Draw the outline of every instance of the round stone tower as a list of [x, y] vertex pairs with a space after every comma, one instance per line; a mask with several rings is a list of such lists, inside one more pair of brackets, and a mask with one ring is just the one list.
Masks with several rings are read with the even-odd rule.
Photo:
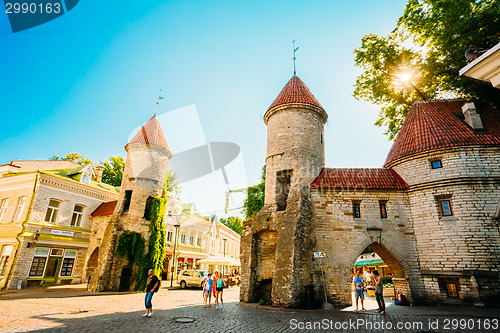
[[126, 291], [134, 288], [131, 284], [133, 270], [128, 261], [123, 258], [118, 258], [114, 254], [119, 236], [123, 230], [127, 230], [140, 233], [145, 239], [149, 241], [149, 214], [152, 204], [152, 198], [162, 196], [168, 160], [172, 155], [156, 115], [147, 122], [125, 147], [127, 155], [120, 191], [120, 195], [109, 221], [105, 226], [104, 236], [100, 239], [94, 240], [91, 235], [91, 241], [98, 244], [96, 250], [98, 254], [97, 264], [89, 281], [88, 287], [89, 291], [101, 291], [105, 290], [120, 291]]
[[307, 300], [318, 298], [314, 286], [319, 283], [313, 279], [311, 261], [313, 246], [313, 209], [310, 197], [310, 184], [318, 175], [324, 164], [324, 125], [327, 120], [327, 114], [300, 78], [294, 75], [289, 81], [264, 115], [264, 120], [268, 127], [266, 168], [265, 205], [253, 219], [246, 221], [241, 240], [242, 281], [239, 298], [243, 302], [264, 302], [278, 306], [296, 308], [307, 307]]
[[173, 156], [164, 135], [156, 115], [151, 118], [147, 122], [125, 147], [127, 154], [118, 203], [116, 207], [115, 213], [125, 213], [129, 218], [143, 219], [148, 197], [154, 197], [161, 196], [164, 184], [168, 160]]
[[500, 111], [481, 103], [474, 103], [463, 100], [435, 100], [413, 104], [385, 162], [385, 167], [394, 169], [409, 185], [408, 192], [415, 237], [418, 249], [420, 266], [425, 290], [426, 301], [436, 303], [471, 303], [496, 304], [500, 293], [500, 261], [499, 257], [500, 241], [498, 218], [500, 191]]
[[325, 162], [324, 137], [324, 126], [328, 117], [324, 109], [300, 78], [294, 75], [288, 82], [264, 115], [264, 121], [268, 127], [267, 136], [266, 176], [265, 197], [265, 205], [276, 206], [277, 210], [285, 210], [287, 198], [290, 191], [301, 188], [305, 184], [307, 189], [323, 167]]

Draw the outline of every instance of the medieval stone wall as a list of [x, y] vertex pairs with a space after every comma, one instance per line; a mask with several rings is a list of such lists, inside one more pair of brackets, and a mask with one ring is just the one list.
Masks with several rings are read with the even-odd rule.
[[[346, 190], [340, 191], [311, 189], [314, 208], [314, 236], [316, 240], [314, 251], [325, 251], [327, 257], [313, 263], [316, 288], [322, 288], [320, 265], [322, 263], [326, 281], [327, 294], [330, 302], [343, 305], [351, 304], [351, 270], [356, 260], [364, 249], [369, 245], [382, 258], [394, 275], [396, 288], [400, 289], [415, 303], [420, 302], [423, 296], [423, 286], [419, 271], [419, 258], [415, 240], [408, 198], [405, 191], [369, 190]], [[361, 218], [353, 218], [353, 200], [360, 203]], [[379, 202], [385, 200], [387, 209], [387, 218], [381, 218]]]
[[[492, 147], [460, 147], [421, 155], [412, 159], [406, 159], [394, 165], [394, 169], [409, 183], [409, 196], [414, 225], [415, 235], [420, 255], [420, 261], [428, 300], [432, 302], [455, 301], [452, 297], [448, 297], [445, 283], [457, 283], [459, 299], [464, 302], [489, 302], [500, 294], [499, 272], [500, 268], [500, 238], [498, 222], [493, 220], [500, 197], [500, 149]], [[449, 199], [451, 204], [452, 216], [442, 216], [439, 199]], [[438, 169], [431, 169], [430, 160], [441, 159], [443, 167]]]
[[[278, 211], [272, 206], [266, 206], [251, 220], [245, 221], [244, 229], [241, 240], [241, 272], [242, 282], [240, 290], [240, 299], [244, 302], [258, 302], [262, 299], [267, 302], [270, 298], [272, 305], [295, 308], [306, 306], [306, 287], [311, 284], [311, 274], [312, 240], [311, 236], [312, 220], [312, 208], [307, 193], [300, 189], [291, 187], [286, 211]], [[272, 245], [276, 238], [276, 246]], [[273, 247], [275, 251], [272, 255]]]

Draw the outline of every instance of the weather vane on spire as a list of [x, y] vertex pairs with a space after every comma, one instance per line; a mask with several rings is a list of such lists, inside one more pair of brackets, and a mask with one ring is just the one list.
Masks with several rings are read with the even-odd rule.
[[295, 55], [296, 51], [300, 48], [298, 47], [295, 48], [295, 40], [292, 41], [293, 47], [293, 59], [294, 71], [294, 75], [296, 75], [296, 57]]
[[160, 89], [158, 99], [156, 105], [155, 115], [154, 113], [155, 117], [156, 116], [158, 108], [159, 102], [161, 100], [165, 98], [162, 95], [162, 89]]

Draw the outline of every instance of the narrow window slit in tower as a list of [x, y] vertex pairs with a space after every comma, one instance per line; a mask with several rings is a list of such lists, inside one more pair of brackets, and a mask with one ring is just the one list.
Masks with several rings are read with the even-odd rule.
[[126, 212], [129, 210], [131, 199], [132, 194], [132, 190], [126, 190], [124, 196], [123, 204], [121, 212]]
[[150, 220], [152, 218], [150, 218], [153, 202], [153, 196], [152, 198], [151, 196], [147, 198], [145, 207], [144, 216], [143, 218], [146, 220]]
[[282, 211], [286, 209], [288, 195], [291, 182], [292, 170], [284, 170], [276, 172], [276, 203], [278, 211]]

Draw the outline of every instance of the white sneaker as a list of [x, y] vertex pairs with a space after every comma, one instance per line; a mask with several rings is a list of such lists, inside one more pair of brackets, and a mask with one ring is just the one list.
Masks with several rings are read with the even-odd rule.
[[149, 313], [146, 313], [142, 315], [142, 317], [146, 317], [149, 316]]
[[149, 312], [151, 313], [147, 314], [147, 317], [151, 317], [153, 313], [154, 312]]
[[219, 306], [216, 306], [215, 310], [216, 308], [216, 310], [219, 309]]

